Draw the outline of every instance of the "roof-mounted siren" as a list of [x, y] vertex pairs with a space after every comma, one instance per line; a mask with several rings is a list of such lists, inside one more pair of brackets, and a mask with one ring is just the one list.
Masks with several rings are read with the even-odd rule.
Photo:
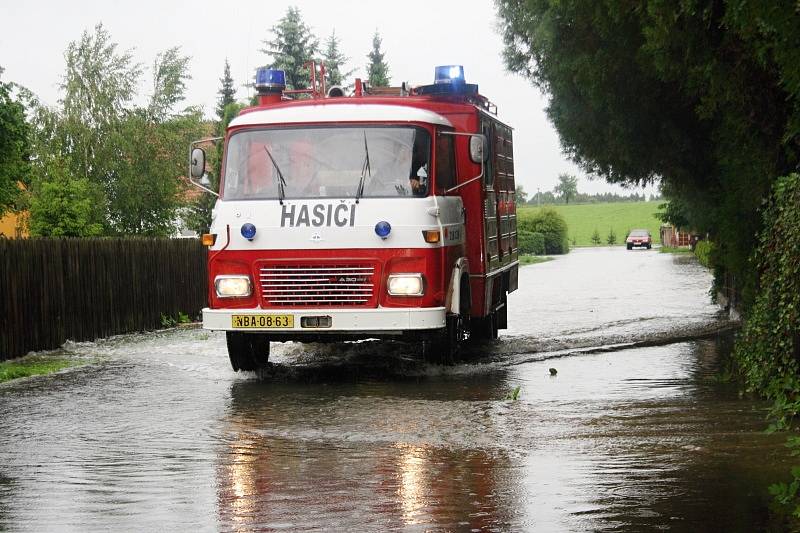
[[282, 70], [272, 69], [265, 67], [261, 67], [256, 71], [255, 87], [258, 97], [259, 105], [268, 105], [280, 102], [283, 96], [283, 92], [286, 86], [285, 81], [285, 72]]
[[462, 65], [444, 65], [435, 67], [435, 71], [434, 84], [418, 87], [416, 89], [417, 94], [478, 94], [478, 86], [475, 84], [467, 84], [464, 75], [464, 69]]
[[444, 66], [439, 66], [435, 67], [435, 76], [434, 83], [438, 85], [443, 84], [447, 84], [455, 86], [463, 86], [465, 82], [464, 70], [462, 65], [446, 65]]
[[331, 98], [338, 97], [344, 97], [345, 95], [345, 91], [343, 87], [339, 86], [332, 86], [328, 89], [327, 93], [327, 97]]

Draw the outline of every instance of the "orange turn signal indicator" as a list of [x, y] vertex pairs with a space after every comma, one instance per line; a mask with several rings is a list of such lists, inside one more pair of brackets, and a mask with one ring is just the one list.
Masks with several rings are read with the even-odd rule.
[[430, 243], [436, 243], [440, 242], [441, 238], [441, 234], [439, 230], [423, 230], [422, 232], [425, 242]]
[[215, 234], [203, 234], [201, 240], [202, 244], [206, 246], [213, 246], [215, 243], [217, 235]]

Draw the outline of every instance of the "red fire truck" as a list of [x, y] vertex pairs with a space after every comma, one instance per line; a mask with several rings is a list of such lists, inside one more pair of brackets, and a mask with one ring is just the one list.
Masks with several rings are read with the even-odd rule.
[[[311, 89], [286, 91], [283, 71], [259, 69], [257, 76], [258, 105], [244, 110], [231, 122], [225, 136], [219, 197], [213, 212], [210, 233], [202, 237], [208, 247], [209, 307], [203, 310], [203, 328], [225, 331], [233, 370], [258, 370], [267, 365], [271, 341], [319, 342], [377, 338], [423, 343], [423, 355], [450, 362], [466, 339], [494, 340], [507, 321], [507, 294], [517, 288], [518, 268], [512, 129], [497, 119], [495, 106], [465, 80], [462, 66], [436, 67], [433, 85], [372, 89], [357, 79], [352, 97], [336, 86], [327, 91], [314, 75]], [[196, 179], [205, 173], [205, 153], [193, 143], [189, 173]]]

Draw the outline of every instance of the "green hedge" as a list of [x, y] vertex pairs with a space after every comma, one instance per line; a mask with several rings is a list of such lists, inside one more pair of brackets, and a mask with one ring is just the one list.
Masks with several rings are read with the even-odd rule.
[[737, 343], [735, 355], [746, 382], [750, 388], [765, 395], [776, 402], [776, 413], [779, 425], [785, 425], [800, 412], [800, 371], [796, 344], [800, 339], [800, 215], [800, 175], [793, 174], [776, 182], [772, 201], [764, 213], [764, 229], [760, 236], [760, 243], [753, 257], [754, 266], [760, 274], [759, 281], [760, 290], [754, 306], [749, 313]]
[[713, 243], [707, 240], [702, 240], [697, 242], [695, 246], [694, 253], [698, 259], [701, 264], [707, 268], [711, 269], [712, 256], [713, 250]]
[[[763, 230], [760, 235], [759, 244], [751, 260], [759, 275], [758, 284], [759, 288], [754, 305], [748, 312], [744, 326], [736, 341], [734, 355], [740, 374], [749, 390], [756, 392], [774, 402], [770, 415], [773, 427], [779, 429], [797, 428], [797, 418], [800, 413], [800, 223], [800, 175], [793, 174], [776, 181], [771, 201], [763, 213]], [[794, 515], [800, 518], [800, 466], [792, 469], [792, 482], [773, 485], [770, 489], [781, 503], [795, 505]], [[794, 430], [787, 444], [796, 451], [800, 451], [800, 438]]]
[[518, 236], [519, 249], [521, 254], [545, 255], [545, 236], [541, 233], [524, 230], [520, 230]]
[[558, 212], [551, 208], [547, 207], [530, 212], [524, 212], [518, 220], [518, 232], [538, 233], [542, 235], [544, 239], [545, 254], [566, 254], [569, 250], [569, 245], [567, 236], [568, 228], [565, 219]]

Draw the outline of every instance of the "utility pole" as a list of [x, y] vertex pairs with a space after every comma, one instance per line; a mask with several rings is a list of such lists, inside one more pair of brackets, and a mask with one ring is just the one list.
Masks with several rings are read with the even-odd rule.
[[537, 207], [541, 207], [541, 203], [540, 188], [537, 187]]

